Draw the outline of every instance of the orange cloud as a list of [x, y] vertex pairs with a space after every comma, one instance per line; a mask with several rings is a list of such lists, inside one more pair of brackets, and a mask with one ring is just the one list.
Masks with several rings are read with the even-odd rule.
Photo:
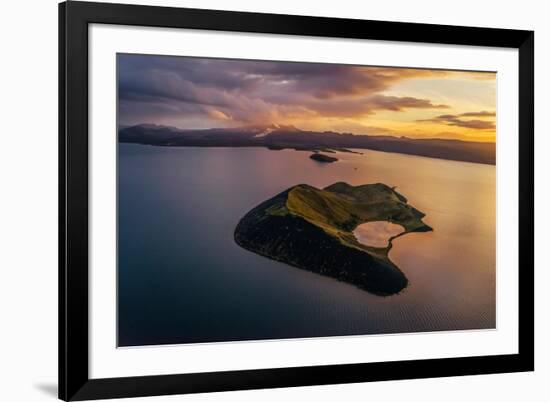
[[[320, 63], [244, 60], [124, 54], [117, 56], [118, 69], [119, 123], [126, 125], [145, 123], [165, 124], [185, 128], [234, 127], [251, 124], [293, 124], [299, 127], [314, 127], [320, 131], [342, 129], [358, 134], [368, 132], [428, 135], [450, 130], [459, 135], [470, 136], [469, 131], [475, 130], [484, 135], [495, 128], [492, 95], [493, 85], [473, 81], [495, 79], [494, 73], [391, 67], [344, 65]], [[429, 118], [431, 109], [435, 111], [446, 109], [453, 113]], [[454, 113], [470, 108], [470, 104], [480, 112]], [[468, 80], [468, 92], [463, 90]], [[417, 122], [430, 123], [422, 125]]]
[[468, 120], [462, 119], [462, 117], [477, 116], [481, 117], [494, 116], [494, 113], [484, 111], [480, 112], [469, 112], [456, 115], [448, 114], [440, 115], [430, 119], [420, 119], [415, 121], [419, 122], [423, 122], [438, 123], [447, 125], [479, 130], [494, 130], [496, 127], [494, 121], [480, 120], [475, 119], [473, 120]]

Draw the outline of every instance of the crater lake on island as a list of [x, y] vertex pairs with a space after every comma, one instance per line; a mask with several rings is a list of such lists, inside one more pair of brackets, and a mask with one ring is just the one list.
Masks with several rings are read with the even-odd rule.
[[[336, 152], [337, 163], [319, 163], [309, 158], [311, 152], [257, 148], [229, 148], [171, 147], [130, 144], [118, 144], [118, 346], [125, 346], [333, 336], [495, 328], [496, 166], [366, 150], [359, 150], [362, 154]], [[433, 232], [409, 233], [394, 239], [389, 257], [409, 279], [408, 287], [396, 295], [382, 297], [337, 280], [274, 261], [239, 247], [234, 240], [234, 230], [240, 219], [260, 203], [297, 184], [305, 184], [322, 188], [341, 181], [354, 185], [382, 183], [395, 188], [413, 206], [427, 215], [422, 220], [433, 228]]]

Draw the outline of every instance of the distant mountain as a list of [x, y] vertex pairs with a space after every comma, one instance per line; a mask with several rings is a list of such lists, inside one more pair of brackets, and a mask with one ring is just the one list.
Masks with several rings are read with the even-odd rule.
[[290, 149], [320, 151], [325, 150], [340, 150], [350, 148], [366, 149], [415, 155], [444, 159], [489, 164], [496, 164], [496, 148], [494, 143], [473, 142], [447, 139], [415, 139], [404, 137], [361, 135], [328, 131], [318, 132], [301, 130], [293, 126], [286, 126], [274, 124], [233, 128], [191, 129], [187, 130], [166, 126], [150, 124], [143, 124], [119, 129], [119, 143], [135, 143], [162, 146], [232, 147], [245, 147], [262, 146], [274, 150], [290, 148]]

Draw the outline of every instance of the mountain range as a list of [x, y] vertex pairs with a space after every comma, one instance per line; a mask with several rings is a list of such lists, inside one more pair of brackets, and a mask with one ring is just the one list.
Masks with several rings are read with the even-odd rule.
[[496, 143], [464, 141], [451, 139], [415, 139], [407, 137], [402, 137], [370, 135], [362, 135], [329, 131], [312, 131], [302, 130], [290, 125], [271, 124], [260, 126], [250, 126], [235, 128], [185, 129], [153, 124], [140, 124], [119, 129], [118, 141], [122, 143], [134, 143], [161, 146], [229, 147], [266, 147], [273, 150], [290, 149], [316, 151], [344, 151], [350, 149], [365, 149], [414, 155], [451, 160], [495, 165], [496, 161]]

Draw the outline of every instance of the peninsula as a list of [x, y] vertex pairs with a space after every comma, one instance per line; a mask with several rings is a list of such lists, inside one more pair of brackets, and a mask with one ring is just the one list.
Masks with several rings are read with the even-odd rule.
[[[407, 199], [392, 188], [381, 183], [353, 186], [343, 182], [339, 182], [322, 189], [303, 184], [292, 187], [255, 207], [242, 218], [235, 229], [234, 236], [236, 243], [242, 247], [257, 254], [306, 270], [334, 278], [375, 294], [386, 296], [398, 293], [407, 286], [408, 280], [402, 272], [388, 257], [393, 239], [411, 232], [424, 232], [433, 230], [422, 221], [424, 214], [407, 203]], [[403, 227], [404, 231], [390, 239], [386, 247], [373, 247], [361, 244], [352, 232], [360, 224], [375, 221], [390, 221]]]
[[365, 135], [327, 131], [312, 131], [302, 130], [295, 127], [275, 124], [232, 128], [187, 129], [151, 124], [141, 124], [134, 126], [119, 128], [118, 141], [122, 143], [132, 143], [161, 146], [182, 147], [265, 147], [271, 150], [293, 149], [303, 151], [334, 152], [358, 152], [351, 149], [365, 149], [414, 155], [443, 159], [495, 165], [496, 159], [496, 143], [464, 141], [438, 138], [418, 139], [385, 135]]

